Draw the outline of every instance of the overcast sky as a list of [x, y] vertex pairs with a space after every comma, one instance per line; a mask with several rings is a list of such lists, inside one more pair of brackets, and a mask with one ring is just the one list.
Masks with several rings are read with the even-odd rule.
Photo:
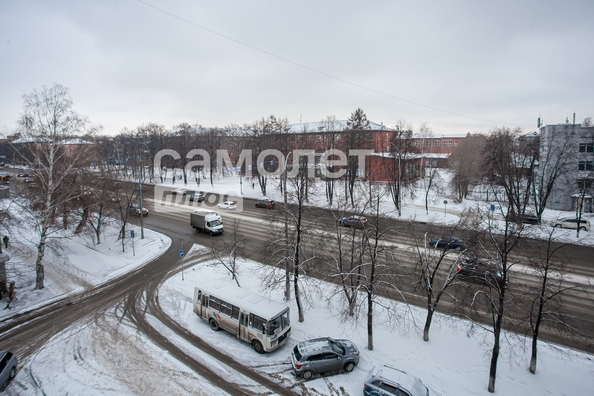
[[290, 123], [319, 121], [329, 116], [346, 120], [355, 109], [361, 107], [372, 121], [392, 127], [402, 118], [417, 127], [424, 121], [437, 135], [487, 131], [498, 126], [520, 127], [527, 132], [535, 131], [538, 116], [549, 124], [563, 123], [576, 112], [576, 123], [594, 114], [594, 1], [347, 1], [251, 1], [102, 0], [24, 1], [0, 0], [0, 133], [11, 133], [22, 110], [22, 95], [57, 82], [70, 89], [75, 110], [103, 127], [106, 134], [115, 134], [151, 122], [169, 127], [184, 122], [210, 127], [249, 123], [271, 115], [287, 118]]

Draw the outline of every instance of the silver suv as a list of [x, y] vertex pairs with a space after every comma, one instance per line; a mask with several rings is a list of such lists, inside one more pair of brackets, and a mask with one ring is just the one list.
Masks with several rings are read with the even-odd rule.
[[426, 386], [416, 377], [405, 372], [386, 365], [380, 365], [375, 367], [370, 371], [367, 379], [364, 384], [363, 392], [364, 396], [439, 396], [436, 392]]
[[291, 361], [294, 373], [304, 379], [308, 380], [315, 374], [334, 372], [342, 370], [347, 373], [351, 372], [359, 362], [359, 350], [351, 341], [344, 339], [337, 340], [327, 337], [325, 338], [319, 338], [301, 342], [294, 347], [291, 354]]
[[0, 393], [7, 387], [9, 382], [15, 377], [16, 373], [17, 364], [17, 360], [16, 356], [12, 353], [7, 351], [0, 351]]

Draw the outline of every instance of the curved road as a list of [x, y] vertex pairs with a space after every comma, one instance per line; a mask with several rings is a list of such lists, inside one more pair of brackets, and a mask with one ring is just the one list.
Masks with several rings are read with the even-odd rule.
[[[216, 386], [231, 394], [258, 394], [252, 389], [246, 389], [223, 378], [208, 367], [190, 356], [151, 326], [146, 316], [152, 315], [177, 335], [229, 367], [260, 385], [265, 394], [291, 395], [304, 393], [304, 389], [289, 388], [256, 371], [244, 366], [206, 343], [171, 319], [163, 312], [158, 303], [158, 290], [163, 281], [176, 272], [180, 248], [188, 251], [194, 242], [207, 246], [228, 243], [232, 237], [229, 232], [221, 237], [211, 237], [196, 233], [189, 225], [188, 213], [161, 213], [151, 209], [151, 216], [144, 218], [144, 226], [167, 235], [172, 239], [172, 245], [163, 255], [139, 269], [91, 290], [48, 305], [35, 311], [16, 315], [4, 321], [0, 327], [0, 349], [11, 348], [21, 360], [25, 360], [37, 351], [53, 336], [79, 321], [91, 322], [117, 305], [127, 318], [143, 333], [155, 343]], [[222, 213], [226, 226], [230, 226], [234, 219], [240, 219], [238, 226], [243, 239], [248, 240], [245, 255], [256, 260], [265, 255], [269, 234], [266, 216], [278, 215], [280, 211], [268, 211], [253, 208], [253, 202], [247, 200], [243, 213]], [[589, 247], [573, 247], [566, 252], [570, 257], [570, 271], [592, 278], [593, 271], [590, 265], [593, 249]], [[383, 219], [396, 231], [388, 240], [398, 244], [413, 244], [414, 238], [410, 223]], [[317, 208], [314, 227], [318, 230], [334, 226], [335, 220], [329, 211]], [[594, 323], [591, 306], [579, 307], [580, 301], [575, 301], [577, 309], [587, 311], [589, 324]], [[422, 225], [429, 228], [430, 235], [437, 235], [445, 232], [441, 228]], [[201, 259], [206, 260], [210, 257], [205, 254]]]

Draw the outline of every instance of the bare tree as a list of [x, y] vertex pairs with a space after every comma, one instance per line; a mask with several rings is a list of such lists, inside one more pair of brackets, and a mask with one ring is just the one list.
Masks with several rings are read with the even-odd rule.
[[456, 193], [457, 202], [462, 202], [466, 197], [469, 191], [469, 187], [473, 184], [479, 182], [483, 174], [482, 169], [482, 154], [484, 147], [486, 136], [479, 134], [468, 134], [464, 140], [464, 143], [457, 148], [448, 158], [448, 164], [454, 175], [451, 182], [453, 189]]
[[40, 193], [37, 205], [32, 206], [37, 213], [36, 218], [39, 234], [39, 241], [37, 247], [36, 272], [36, 289], [44, 289], [44, 272], [43, 259], [48, 238], [55, 230], [56, 215], [65, 200], [74, 199], [71, 194], [60, 189], [61, 182], [72, 176], [81, 167], [88, 165], [89, 155], [92, 145], [80, 144], [73, 146], [66, 146], [70, 139], [87, 135], [94, 131], [87, 129], [88, 123], [86, 118], [75, 113], [72, 109], [72, 101], [66, 88], [59, 84], [55, 84], [49, 88], [45, 87], [40, 91], [34, 91], [23, 96], [23, 103], [24, 112], [19, 121], [21, 136], [29, 140], [28, 149], [31, 156], [20, 155], [24, 160], [29, 163], [36, 172]]
[[384, 176], [387, 180], [387, 186], [390, 192], [391, 197], [399, 216], [401, 216], [402, 202], [402, 191], [410, 182], [413, 178], [410, 177], [413, 173], [409, 162], [415, 149], [414, 150], [412, 135], [412, 126], [404, 120], [402, 118], [395, 127], [396, 132], [392, 136], [389, 142], [390, 161], [384, 161]]
[[537, 159], [534, 155], [534, 144], [529, 140], [522, 138], [520, 129], [511, 130], [507, 128], [493, 129], [487, 139], [483, 153], [484, 157], [484, 170], [493, 183], [502, 188], [506, 196], [504, 204], [509, 214], [509, 218], [521, 225], [530, 201], [533, 180], [532, 176]]
[[224, 243], [222, 247], [217, 247], [214, 243], [211, 251], [214, 260], [225, 268], [231, 275], [232, 279], [236, 282], [237, 286], [241, 287], [237, 275], [239, 260], [242, 255], [243, 246], [245, 241], [240, 235], [239, 230], [240, 219], [234, 219], [231, 226], [232, 234], [232, 240], [228, 243]]
[[533, 173], [532, 173], [534, 180], [531, 184], [535, 210], [540, 221], [542, 214], [547, 206], [547, 202], [557, 182], [565, 178], [570, 170], [569, 164], [571, 163], [574, 149], [572, 140], [566, 139], [566, 134], [556, 130], [551, 130], [553, 135], [546, 139], [542, 140], [535, 135], [532, 149], [538, 159], [538, 165]]
[[494, 130], [487, 140], [484, 153], [484, 167], [492, 173], [497, 184], [503, 187], [505, 192], [504, 196], [500, 197], [499, 206], [504, 215], [504, 222], [501, 227], [497, 224], [489, 226], [487, 232], [487, 240], [484, 251], [489, 261], [497, 266], [497, 272], [505, 282], [501, 283], [492, 277], [485, 280], [488, 287], [475, 292], [472, 305], [477, 308], [477, 312], [488, 312], [491, 320], [491, 331], [493, 335], [493, 344], [490, 365], [488, 391], [494, 392], [495, 388], [498, 358], [500, 353], [502, 326], [507, 313], [506, 309], [508, 302], [508, 284], [513, 282], [511, 269], [516, 262], [512, 258], [511, 254], [518, 245], [525, 231], [522, 225], [522, 220], [530, 195], [529, 181], [530, 177], [526, 173], [526, 167], [530, 168], [533, 161], [522, 148], [522, 142], [517, 140], [520, 131], [513, 131], [504, 128]]
[[[442, 248], [428, 246], [427, 233], [423, 237], [420, 244], [418, 240], [415, 248], [418, 259], [418, 270], [419, 280], [418, 285], [425, 293], [427, 300], [427, 313], [423, 333], [423, 337], [424, 341], [428, 341], [430, 328], [434, 314], [443, 295], [449, 293], [448, 289], [453, 285], [458, 273], [458, 268], [461, 258], [462, 251], [455, 252], [448, 247]], [[455, 254], [455, 260], [450, 260], [445, 258]]]
[[429, 214], [429, 197], [431, 192], [440, 192], [441, 180], [441, 176], [437, 168], [437, 160], [432, 158], [431, 157], [431, 142], [430, 138], [433, 136], [433, 132], [426, 122], [423, 122], [419, 128], [417, 135], [418, 140], [420, 143], [420, 149], [423, 160], [423, 185], [424, 189], [426, 214]]
[[[363, 138], [364, 131], [369, 129], [370, 124], [364, 111], [360, 107], [352, 113], [347, 122], [347, 129], [345, 132], [345, 149], [348, 151], [361, 149], [364, 147], [363, 142], [364, 136]], [[350, 198], [351, 204], [353, 207], [355, 206], [354, 191], [355, 182], [357, 178], [358, 164], [358, 157], [349, 155], [347, 161], [346, 175], [345, 192], [345, 197]]]
[[566, 268], [567, 258], [562, 254], [567, 245], [554, 243], [555, 228], [552, 229], [546, 242], [546, 247], [537, 250], [536, 257], [530, 260], [531, 267], [539, 278], [539, 282], [534, 286], [530, 286], [528, 290], [528, 297], [532, 299], [529, 312], [529, 322], [532, 339], [531, 346], [531, 358], [529, 368], [531, 373], [536, 374], [538, 351], [538, 344], [541, 328], [544, 326], [564, 338], [571, 337], [586, 337], [583, 329], [578, 328], [580, 322], [566, 314], [563, 305], [563, 296], [572, 293], [579, 293], [579, 298], [592, 301], [592, 297], [584, 290], [584, 285], [567, 281], [566, 276]]
[[[335, 149], [335, 137], [340, 135], [341, 127], [335, 116], [328, 116], [320, 122], [321, 128], [322, 131], [326, 132], [325, 139], [329, 137], [329, 140], [325, 142], [325, 150], [331, 150]], [[325, 177], [325, 193], [330, 206], [332, 206], [334, 198], [334, 191], [336, 180], [332, 175], [335, 171], [334, 166], [332, 165], [323, 170], [331, 175], [322, 175], [330, 177]]]

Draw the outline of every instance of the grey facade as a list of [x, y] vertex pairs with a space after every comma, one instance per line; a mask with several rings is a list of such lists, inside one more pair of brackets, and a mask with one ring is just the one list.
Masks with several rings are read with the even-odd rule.
[[551, 209], [569, 211], [577, 211], [578, 205], [582, 205], [582, 212], [593, 212], [592, 197], [594, 190], [594, 127], [567, 123], [540, 127], [540, 147], [539, 172], [543, 172], [549, 176], [554, 172], [559, 172], [546, 206]]

